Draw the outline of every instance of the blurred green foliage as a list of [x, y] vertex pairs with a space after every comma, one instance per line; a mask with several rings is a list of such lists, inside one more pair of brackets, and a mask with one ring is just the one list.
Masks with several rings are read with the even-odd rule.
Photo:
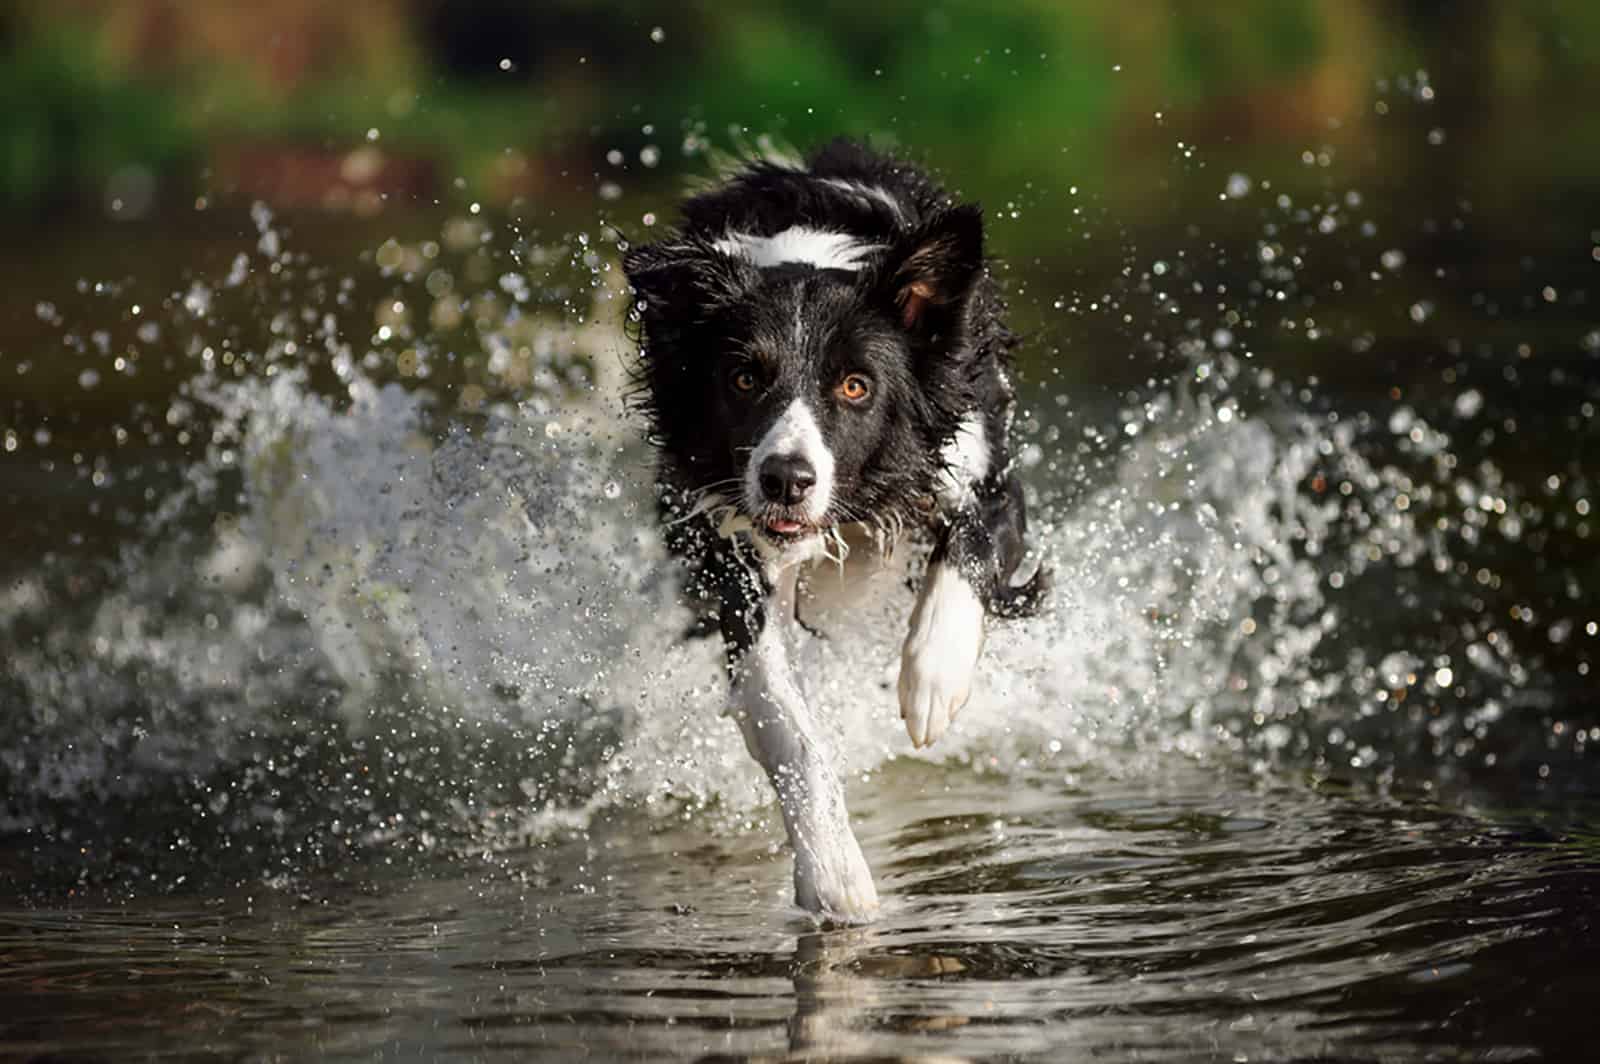
[[[0, 207], [15, 212], [100, 191], [108, 175], [131, 162], [151, 168], [169, 188], [191, 184], [222, 148], [244, 144], [302, 145], [331, 154], [351, 150], [378, 128], [384, 150], [432, 161], [446, 178], [462, 177], [492, 197], [540, 188], [536, 180], [505, 180], [519, 168], [577, 175], [599, 171], [610, 147], [632, 160], [647, 142], [660, 146], [664, 172], [675, 169], [679, 146], [766, 135], [802, 145], [842, 132], [902, 146], [960, 172], [971, 193], [1013, 196], [1029, 181], [1082, 184], [1124, 196], [1129, 158], [1170, 165], [1178, 140], [1228, 140], [1245, 159], [1254, 144], [1287, 159], [1370, 120], [1380, 86], [1427, 68], [1441, 89], [1438, 106], [1467, 143], [1474, 125], [1496, 124], [1495, 142], [1522, 135], [1541, 164], [1583, 178], [1600, 160], [1600, 117], [1578, 101], [1592, 94], [1600, 44], [1600, 4], [1585, 0], [1498, 4], [1482, 0], [1236, 0], [1226, 3], [1017, 0], [1005, 5], [894, 0], [772, 0], [759, 4], [625, 0], [351, 0], [344, 4], [283, 0], [271, 6], [190, 4], [169, 0], [16, 0], [0, 72]], [[1535, 164], [1515, 154], [1474, 161], [1486, 169]]]
[[174, 91], [159, 83], [132, 77], [104, 56], [94, 33], [79, 25], [54, 25], [31, 39], [14, 41], [0, 56], [0, 206], [13, 211], [28, 210], [70, 197], [98, 192], [99, 185], [120, 168], [136, 164], [157, 172], [173, 170], [198, 155], [197, 131], [185, 125]]
[[718, 67], [714, 77], [665, 80], [666, 92], [652, 100], [651, 112], [699, 116], [714, 133], [736, 126], [808, 143], [838, 133], [915, 143], [922, 151], [955, 148], [977, 176], [1002, 152], [1008, 169], [1025, 160], [1049, 162], [1067, 144], [1091, 150], [1115, 108], [1103, 26], [1071, 5], [1032, 2], [995, 7], [935, 9], [913, 4], [821, 4], [787, 0], [758, 11], [744, 9], [706, 23], [714, 38], [705, 51]]
[[1077, 167], [1103, 164], [1109, 128], [1134, 99], [1147, 99], [1156, 107], [1191, 107], [1304, 71], [1324, 57], [1317, 3], [1304, 0], [1248, 0], [1217, 10], [1209, 5], [1148, 5], [1143, 13], [1107, 5], [1022, 0], [1006, 5], [861, 4], [826, 0], [784, 0], [757, 8], [740, 8], [706, 18], [696, 32], [710, 36], [701, 50], [716, 70], [692, 79], [663, 78], [664, 93], [653, 95], [652, 112], [703, 116], [713, 131], [737, 124], [807, 142], [839, 132], [913, 141], [930, 151], [961, 158], [966, 173], [997, 163], [1014, 172], [1048, 172], [1069, 149]]

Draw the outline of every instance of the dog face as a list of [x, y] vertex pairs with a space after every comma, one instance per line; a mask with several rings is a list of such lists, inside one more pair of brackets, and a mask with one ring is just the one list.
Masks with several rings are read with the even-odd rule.
[[707, 509], [730, 505], [767, 539], [786, 542], [838, 523], [872, 520], [928, 491], [971, 396], [969, 308], [982, 265], [982, 221], [975, 208], [953, 208], [889, 244], [867, 244], [840, 233], [795, 226], [767, 238], [731, 232], [712, 240], [692, 234], [628, 252], [624, 266], [640, 300], [643, 347], [640, 375], [655, 435], [675, 479]]

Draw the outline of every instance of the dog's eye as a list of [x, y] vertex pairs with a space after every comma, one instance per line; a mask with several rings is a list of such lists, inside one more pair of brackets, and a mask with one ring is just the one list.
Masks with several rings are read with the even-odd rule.
[[732, 387], [736, 392], [747, 394], [753, 393], [758, 387], [760, 382], [757, 373], [748, 367], [739, 367], [730, 374], [729, 380]]
[[854, 373], [846, 376], [841, 380], [835, 391], [837, 396], [846, 401], [856, 403], [864, 401], [869, 395], [871, 391], [871, 380], [863, 374]]

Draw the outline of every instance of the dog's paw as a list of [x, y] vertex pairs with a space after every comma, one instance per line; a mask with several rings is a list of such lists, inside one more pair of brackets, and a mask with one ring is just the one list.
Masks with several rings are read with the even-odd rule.
[[913, 615], [911, 628], [903, 647], [898, 686], [901, 714], [914, 747], [929, 746], [940, 738], [969, 698], [983, 639], [983, 606], [972, 587], [952, 566], [936, 565], [931, 571]]
[[879, 900], [870, 869], [854, 836], [847, 830], [822, 845], [823, 840], [808, 840], [796, 847], [794, 877], [795, 899], [798, 906], [827, 920], [850, 924], [868, 923], [876, 917], [879, 909]]
[[962, 663], [927, 651], [913, 652], [908, 650], [903, 657], [899, 681], [899, 696], [902, 717], [913, 745], [920, 748], [932, 745], [941, 737], [969, 698], [974, 671], [974, 663]]

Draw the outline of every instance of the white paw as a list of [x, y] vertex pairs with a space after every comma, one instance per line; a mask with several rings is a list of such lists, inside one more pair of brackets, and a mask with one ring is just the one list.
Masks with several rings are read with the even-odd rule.
[[940, 658], [925, 651], [915, 653], [908, 649], [903, 656], [898, 686], [901, 714], [913, 745], [919, 748], [931, 745], [941, 737], [969, 698], [975, 662], [964, 665]]
[[827, 919], [843, 923], [860, 924], [872, 921], [879, 911], [879, 900], [870, 870], [854, 836], [847, 830], [821, 839], [796, 839], [794, 879], [796, 905]]
[[940, 738], [969, 698], [983, 639], [983, 607], [972, 587], [953, 567], [941, 564], [931, 568], [915, 608], [910, 630], [903, 647], [898, 687], [901, 714], [914, 747], [929, 746]]

